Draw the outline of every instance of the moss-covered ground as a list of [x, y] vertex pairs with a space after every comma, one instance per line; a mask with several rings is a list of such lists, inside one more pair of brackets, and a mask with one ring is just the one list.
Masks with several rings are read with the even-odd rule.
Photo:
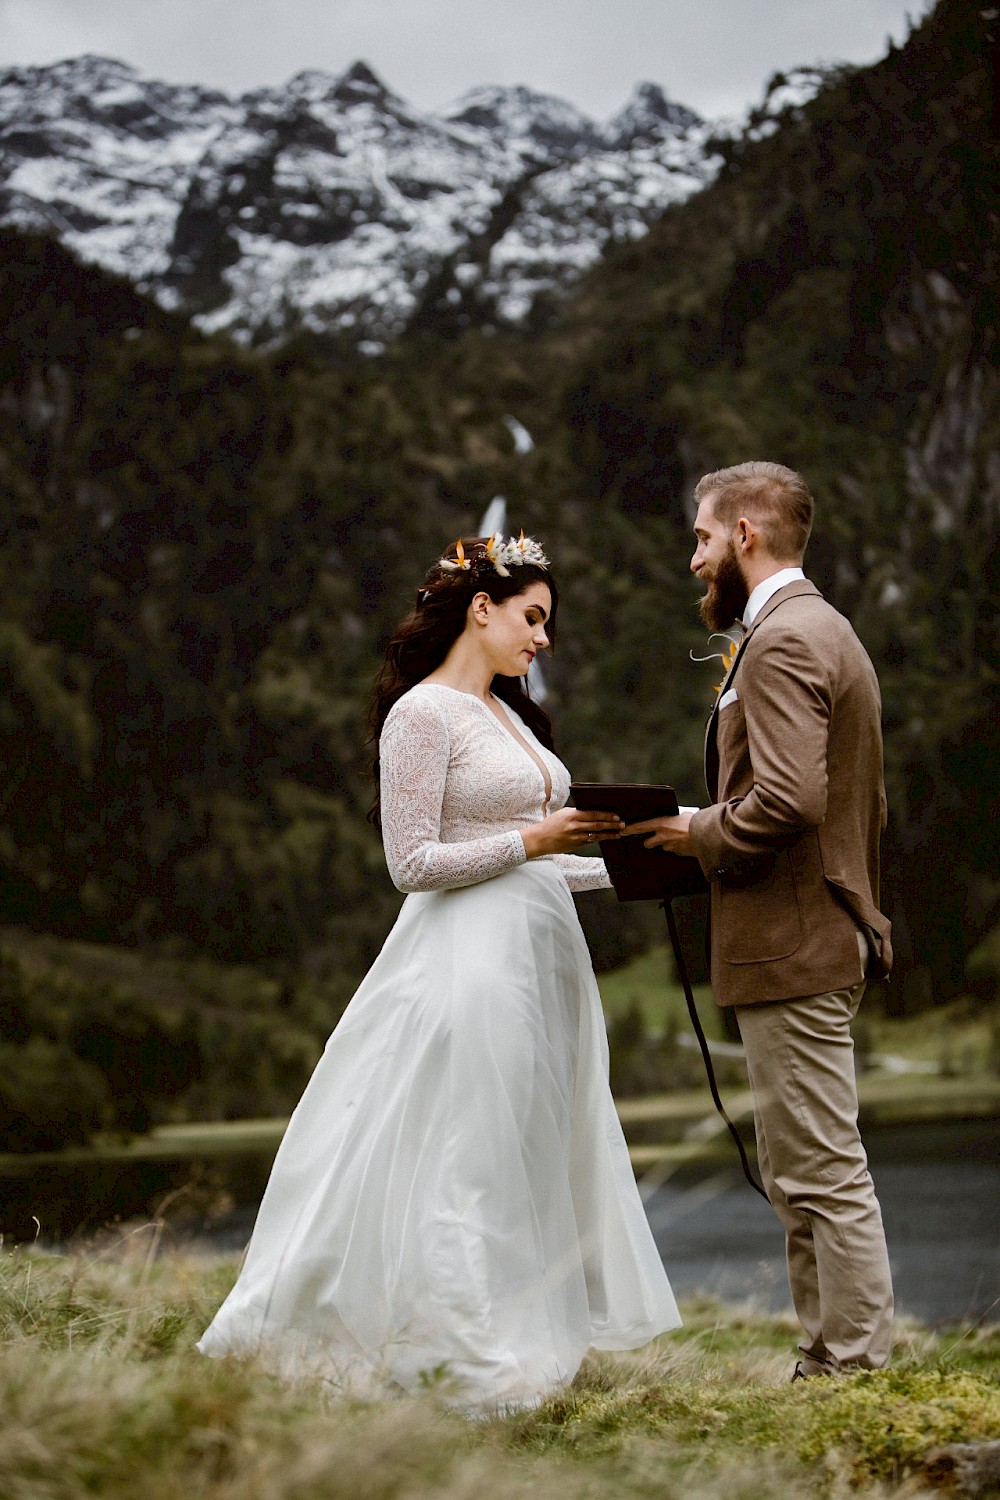
[[1000, 1329], [899, 1330], [896, 1360], [889, 1371], [789, 1384], [795, 1329], [781, 1318], [702, 1301], [686, 1305], [684, 1329], [633, 1355], [592, 1357], [570, 1389], [531, 1413], [473, 1423], [448, 1410], [432, 1387], [423, 1397], [365, 1404], [345, 1399], [319, 1385], [283, 1386], [252, 1363], [207, 1361], [193, 1344], [232, 1281], [233, 1262], [185, 1258], [166, 1250], [156, 1228], [144, 1227], [64, 1256], [9, 1249], [0, 1258], [0, 1494], [7, 1500], [155, 1499], [160, 1500], [410, 1500], [471, 1500], [475, 1497], [655, 1497], [659, 1500], [756, 1500], [777, 1495], [866, 1496], [919, 1493], [922, 1457], [938, 1443], [996, 1437], [1000, 1430]]

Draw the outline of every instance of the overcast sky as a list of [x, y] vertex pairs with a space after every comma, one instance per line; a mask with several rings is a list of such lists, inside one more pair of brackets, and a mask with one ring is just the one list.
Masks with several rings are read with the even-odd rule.
[[[621, 107], [637, 82], [649, 79], [708, 117], [739, 114], [760, 96], [767, 78], [778, 69], [821, 61], [871, 62], [884, 53], [889, 36], [898, 42], [907, 34], [907, 5], [899, 0], [0, 0], [0, 64], [46, 63], [90, 51], [120, 58], [155, 78], [211, 84], [231, 92], [282, 82], [305, 67], [338, 73], [359, 57], [367, 61], [391, 88], [416, 106], [434, 110], [481, 83], [522, 84], [566, 98], [600, 119]], [[917, 20], [929, 10], [929, 0], [909, 0], [909, 11]]]

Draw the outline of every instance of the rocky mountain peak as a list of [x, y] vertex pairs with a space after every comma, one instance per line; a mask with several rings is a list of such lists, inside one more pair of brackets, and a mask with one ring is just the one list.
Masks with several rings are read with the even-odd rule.
[[473, 90], [444, 112], [444, 118], [450, 122], [483, 130], [507, 143], [538, 148], [545, 152], [562, 157], [595, 148], [599, 142], [599, 134], [592, 119], [568, 102], [523, 86], [487, 86]]
[[370, 66], [362, 60], [358, 60], [337, 79], [330, 96], [346, 108], [356, 103], [380, 103], [390, 97], [390, 92], [382, 81]]
[[702, 118], [688, 107], [668, 99], [662, 87], [649, 81], [638, 84], [632, 97], [623, 109], [609, 120], [602, 133], [607, 144], [613, 148], [624, 149], [639, 141], [649, 141], [684, 132], [703, 123]]
[[48, 66], [32, 66], [10, 70], [52, 88], [65, 90], [84, 89], [91, 91], [137, 80], [140, 76], [135, 68], [119, 59], [88, 53], [75, 57], [67, 58]]
[[207, 89], [149, 79], [114, 59], [86, 56], [41, 68], [0, 70], [0, 224], [52, 235], [81, 258], [121, 275], [209, 331], [226, 330], [239, 337], [278, 337], [297, 328], [381, 341], [418, 319], [519, 320], [539, 296], [570, 286], [610, 243], [641, 236], [669, 203], [699, 187], [713, 171], [698, 141], [682, 130], [693, 113], [667, 100], [657, 85], [642, 85], [607, 133], [573, 104], [522, 86], [479, 87], [438, 115], [420, 111], [398, 96], [360, 59], [338, 76], [308, 69], [280, 87], [264, 87], [235, 98]]

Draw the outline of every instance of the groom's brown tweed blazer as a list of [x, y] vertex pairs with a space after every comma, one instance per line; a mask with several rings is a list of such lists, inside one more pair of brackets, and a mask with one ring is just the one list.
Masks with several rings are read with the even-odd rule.
[[728, 702], [725, 689], [709, 722], [706, 739], [706, 780], [713, 805], [693, 816], [689, 836], [711, 887], [711, 970], [715, 1000], [722, 1006], [745, 1005], [811, 996], [856, 985], [861, 978], [857, 932], [865, 933], [873, 957], [869, 973], [886, 974], [891, 966], [890, 924], [879, 909], [879, 842], [885, 819], [879, 687], [873, 666], [848, 621], [827, 603], [809, 581], [788, 583], [767, 602], [749, 630], [729, 679], [736, 693]]

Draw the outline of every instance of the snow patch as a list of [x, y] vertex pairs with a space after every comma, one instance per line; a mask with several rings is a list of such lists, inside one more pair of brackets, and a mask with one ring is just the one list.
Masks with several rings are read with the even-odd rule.
[[640, 237], [669, 204], [697, 190], [717, 168], [704, 151], [710, 128], [652, 84], [641, 84], [623, 110], [603, 127], [565, 101], [521, 87], [478, 88], [438, 115], [413, 109], [361, 62], [338, 75], [306, 70], [281, 88], [258, 89], [234, 100], [216, 91], [149, 80], [114, 59], [83, 57], [49, 67], [0, 70], [0, 223], [53, 233], [83, 258], [149, 287], [163, 305], [193, 315], [201, 328], [247, 337], [295, 326], [348, 330], [376, 345], [405, 328], [430, 284], [456, 309], [470, 296], [484, 312], [516, 323], [529, 313], [538, 295], [568, 288], [611, 244]]

